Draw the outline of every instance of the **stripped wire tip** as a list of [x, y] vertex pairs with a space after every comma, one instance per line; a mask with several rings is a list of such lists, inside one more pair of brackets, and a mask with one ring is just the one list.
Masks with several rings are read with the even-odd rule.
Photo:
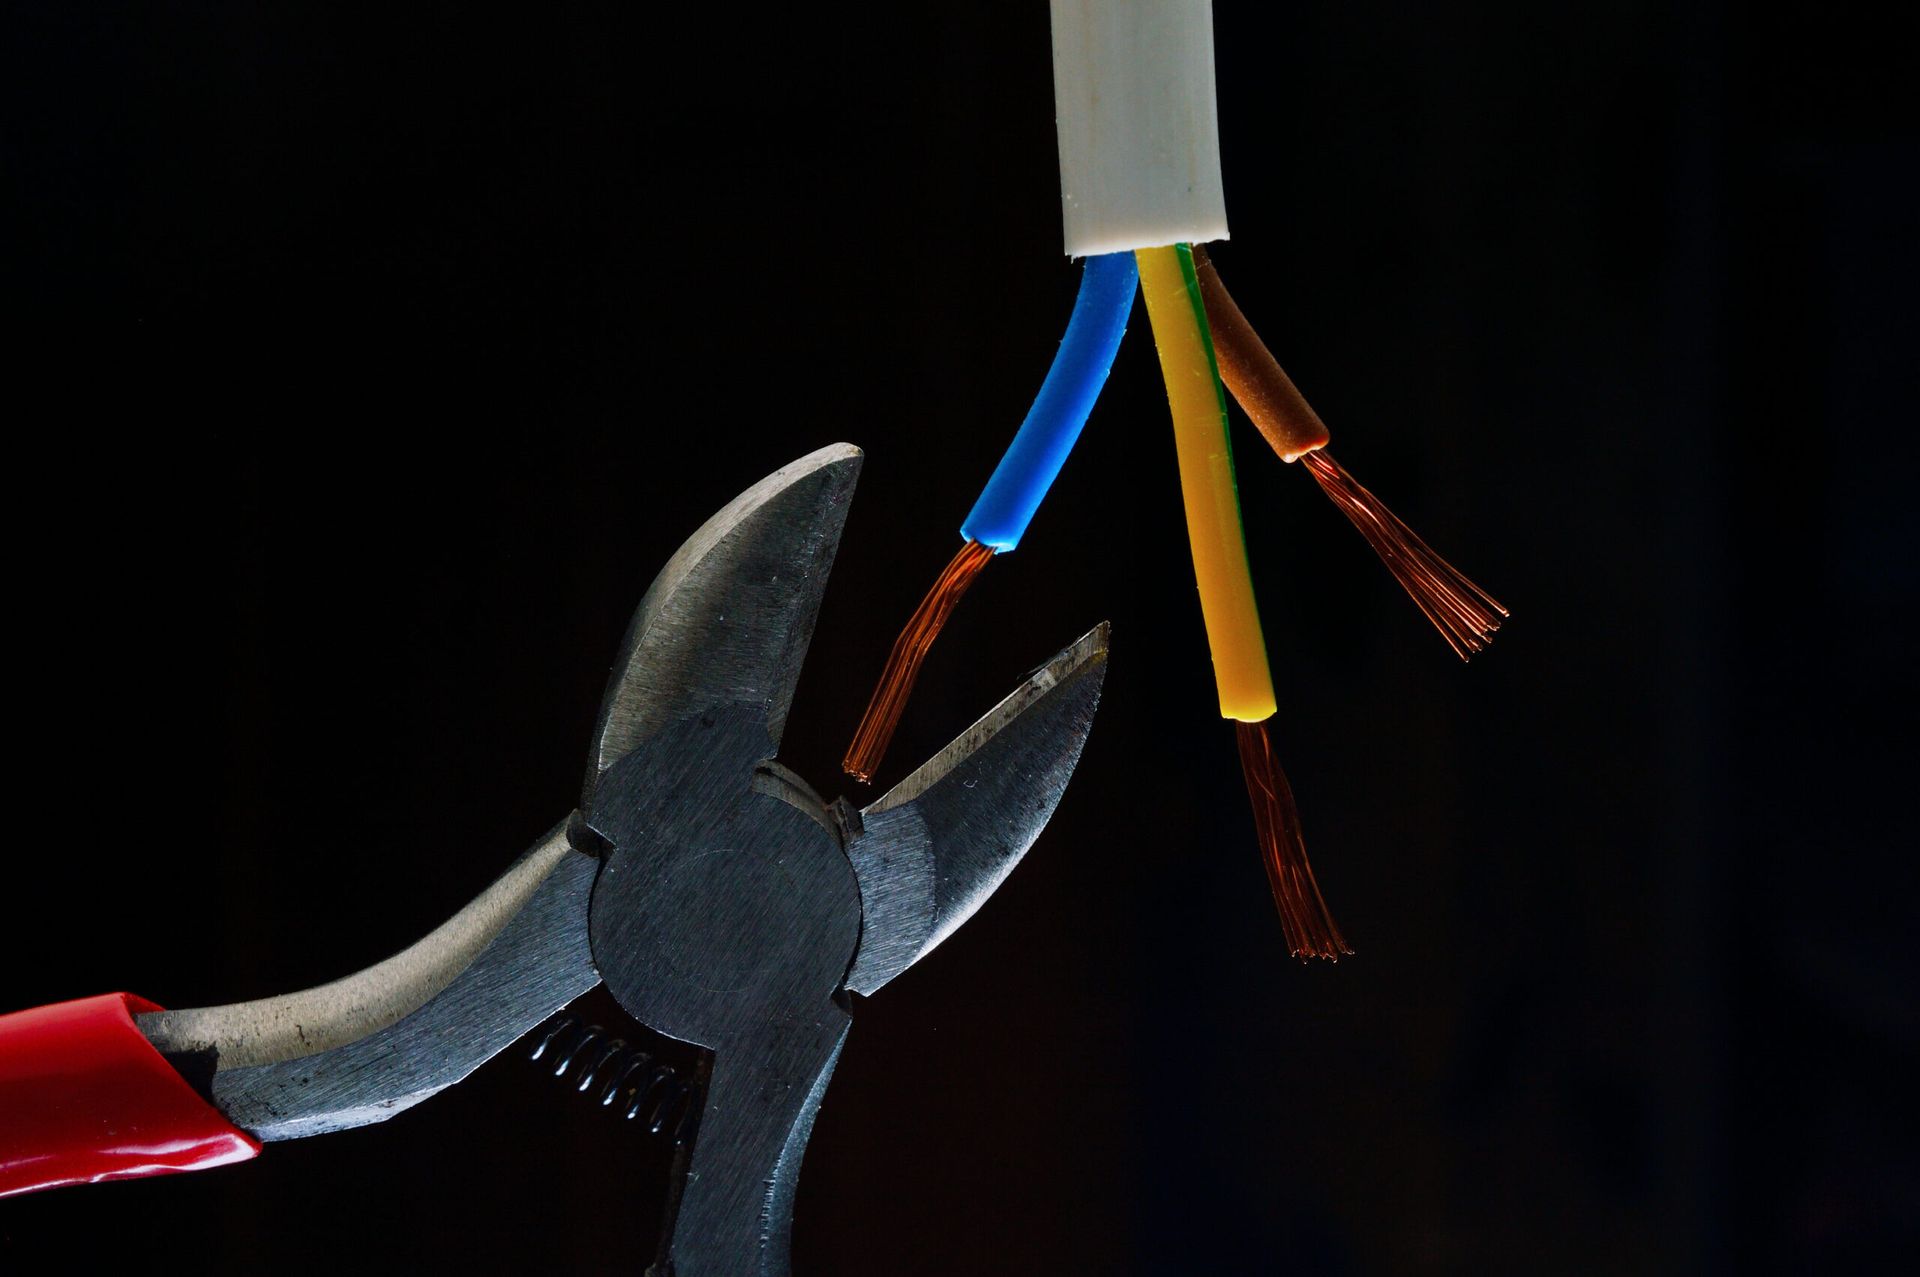
[[899, 635], [841, 765], [844, 772], [862, 784], [870, 782], [886, 752], [899, 723], [926, 655], [963, 595], [994, 554], [993, 547], [968, 539], [936, 580]]
[[1290, 953], [1295, 957], [1333, 960], [1352, 955], [1322, 896], [1305, 849], [1298, 812], [1289, 783], [1272, 748], [1265, 722], [1235, 722], [1236, 740], [1268, 879]]
[[1301, 460], [1337, 508], [1344, 512], [1400, 584], [1463, 661], [1486, 648], [1509, 610], [1444, 560], [1324, 450], [1305, 455]]
[[1414, 602], [1463, 661], [1487, 647], [1509, 613], [1504, 606], [1442, 558], [1326, 452], [1329, 431], [1275, 359], [1232, 298], [1202, 247], [1194, 246], [1193, 257], [1222, 380], [1275, 452], [1285, 461], [1303, 461], [1324, 492], [1351, 521]]

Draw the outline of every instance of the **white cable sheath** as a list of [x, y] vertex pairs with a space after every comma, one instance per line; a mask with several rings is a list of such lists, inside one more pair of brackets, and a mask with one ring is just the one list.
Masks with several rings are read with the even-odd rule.
[[1210, 0], [1050, 0], [1058, 135], [1066, 252], [1073, 257], [1228, 238], [1219, 150]]

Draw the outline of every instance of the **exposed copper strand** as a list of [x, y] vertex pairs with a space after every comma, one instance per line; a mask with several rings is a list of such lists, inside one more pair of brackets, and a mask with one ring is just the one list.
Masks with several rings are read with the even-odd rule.
[[1328, 497], [1343, 511], [1409, 595], [1463, 661], [1486, 648], [1509, 613], [1503, 605], [1440, 557], [1323, 449], [1301, 459]]
[[869, 782], [882, 760], [899, 723], [925, 657], [963, 594], [994, 555], [994, 549], [980, 542], [968, 539], [936, 580], [898, 636], [871, 699], [842, 762], [843, 771], [861, 783]]
[[1334, 961], [1353, 953], [1333, 920], [1319, 888], [1306, 852], [1292, 790], [1275, 754], [1264, 723], [1235, 722], [1236, 740], [1269, 882], [1291, 955], [1302, 958], [1316, 957]]

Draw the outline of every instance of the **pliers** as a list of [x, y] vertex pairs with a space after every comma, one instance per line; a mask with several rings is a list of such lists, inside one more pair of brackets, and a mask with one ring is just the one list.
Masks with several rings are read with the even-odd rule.
[[0, 1015], [0, 1193], [206, 1168], [256, 1156], [262, 1144], [381, 1122], [451, 1086], [602, 982], [625, 1011], [652, 1030], [703, 1049], [698, 1090], [663, 1094], [607, 1040], [541, 1038], [538, 1050], [589, 1052], [579, 1085], [678, 1128], [683, 1138], [654, 1275], [786, 1274], [796, 1180], [807, 1137], [850, 1026], [850, 993], [872, 995], [961, 926], [1013, 870], [1051, 816], [1080, 756], [1104, 680], [1108, 631], [1104, 622], [1056, 655], [979, 721], [874, 803], [827, 802], [775, 757], [861, 463], [857, 448], [834, 444], [779, 469], [714, 515], [668, 561], [636, 610], [601, 704], [580, 805], [465, 908], [412, 947], [359, 973], [303, 992], [220, 1007], [168, 1010], [123, 993]]

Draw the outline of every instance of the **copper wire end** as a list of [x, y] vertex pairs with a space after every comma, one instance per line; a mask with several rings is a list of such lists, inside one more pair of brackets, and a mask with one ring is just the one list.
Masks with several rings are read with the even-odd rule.
[[1509, 610], [1439, 556], [1323, 449], [1305, 455], [1300, 459], [1330, 499], [1344, 512], [1403, 588], [1463, 661], [1487, 648]]
[[925, 657], [963, 594], [996, 552], [990, 546], [968, 539], [936, 580], [898, 636], [871, 699], [841, 764], [844, 772], [862, 784], [870, 782], [884, 756], [902, 716]]
[[1334, 922], [1318, 887], [1304, 846], [1298, 813], [1290, 787], [1273, 749], [1264, 723], [1235, 722], [1236, 739], [1268, 878], [1290, 953], [1299, 958], [1323, 958], [1334, 962], [1353, 953]]

